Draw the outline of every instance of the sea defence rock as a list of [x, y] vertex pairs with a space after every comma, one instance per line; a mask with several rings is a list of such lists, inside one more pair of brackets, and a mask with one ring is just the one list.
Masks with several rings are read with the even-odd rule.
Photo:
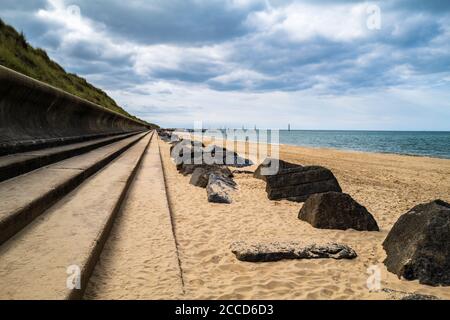
[[159, 129], [158, 132], [160, 139], [166, 142], [171, 142], [172, 139], [172, 135], [173, 131], [161, 129]]
[[250, 160], [242, 158], [236, 153], [214, 145], [205, 147], [200, 141], [187, 140], [183, 140], [173, 144], [171, 147], [171, 156], [174, 160], [177, 166], [177, 170], [184, 175], [192, 174], [197, 167], [208, 165], [228, 165], [234, 167], [243, 167], [251, 165], [253, 164]]
[[190, 184], [202, 188], [206, 188], [209, 181], [209, 177], [212, 173], [222, 177], [227, 180], [229, 184], [235, 186], [235, 182], [232, 180], [233, 176], [232, 172], [229, 168], [225, 166], [211, 165], [201, 165], [196, 167], [192, 174], [190, 181]]
[[350, 195], [343, 193], [331, 192], [317, 194], [311, 195], [306, 201], [300, 211], [298, 218], [311, 224], [313, 227], [321, 229], [337, 229], [341, 230], [354, 229], [360, 231], [379, 231], [379, 228], [373, 216], [367, 210], [367, 209], [354, 200]]
[[147, 124], [130, 118], [53, 87], [1, 66], [0, 68], [0, 155], [22, 152], [71, 143], [79, 142], [103, 136], [131, 132], [145, 131], [150, 128]]
[[353, 249], [346, 245], [334, 243], [322, 244], [307, 244], [295, 242], [280, 242], [258, 243], [251, 243], [243, 241], [232, 243], [231, 250], [238, 260], [249, 262], [272, 262], [287, 259], [319, 259], [323, 258], [342, 259], [353, 259], [357, 257], [356, 253]]
[[313, 194], [328, 192], [332, 191], [337, 192], [341, 192], [342, 190], [337, 180], [331, 171], [326, 168], [318, 166], [310, 166], [306, 167], [297, 167], [281, 170], [278, 174], [274, 175], [266, 176], [266, 191], [270, 200], [278, 200], [285, 199], [298, 202], [305, 202], [309, 196]]
[[[187, 166], [198, 165], [203, 164], [203, 144], [200, 142], [189, 140], [182, 140], [173, 144], [170, 149], [171, 156], [175, 163], [179, 172], [185, 174], [190, 174], [188, 173], [183, 173], [191, 168]], [[194, 169], [192, 167], [190, 173], [192, 173]]]
[[388, 300], [440, 300], [440, 298], [436, 296], [428, 295], [417, 293], [406, 292], [387, 288], [384, 288], [380, 291], [388, 294]]
[[275, 167], [275, 161], [278, 161], [278, 170], [274, 170], [276, 171], [271, 174], [277, 174], [281, 171], [288, 169], [301, 167], [303, 166], [287, 162], [279, 159], [267, 158], [261, 163], [255, 171], [254, 174], [254, 178], [260, 179], [265, 181], [267, 175], [265, 174], [263, 169], [267, 169], [272, 166], [274, 169]]
[[243, 167], [250, 166], [253, 164], [251, 160], [240, 157], [236, 152], [230, 151], [225, 148], [215, 145], [209, 145], [204, 148], [204, 159], [205, 163], [210, 164], [222, 165], [226, 165], [234, 167]]
[[446, 286], [450, 286], [450, 204], [440, 200], [436, 200], [429, 203], [417, 205], [409, 211], [400, 217], [391, 230], [383, 244], [387, 257], [384, 263], [389, 271], [408, 280], [419, 280], [420, 283], [435, 286], [441, 285]]
[[201, 150], [204, 148], [204, 144], [198, 141], [195, 141], [187, 139], [181, 139], [177, 141], [174, 141], [170, 148], [171, 157], [176, 160], [177, 159], [181, 157], [182, 157], [185, 152], [189, 153], [193, 147], [198, 148], [196, 149]]
[[232, 199], [230, 193], [235, 189], [235, 185], [230, 184], [229, 180], [219, 175], [213, 173], [209, 175], [209, 179], [208, 184], [206, 189], [207, 191], [208, 201], [212, 203], [217, 203], [228, 204], [232, 203]]

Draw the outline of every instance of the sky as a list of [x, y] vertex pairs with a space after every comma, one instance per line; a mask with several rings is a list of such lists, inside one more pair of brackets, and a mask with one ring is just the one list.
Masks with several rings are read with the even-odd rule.
[[129, 112], [141, 118], [165, 127], [192, 127], [200, 120], [206, 128], [229, 127], [287, 128], [289, 123], [293, 129], [366, 130], [450, 130], [450, 1], [396, 0], [377, 1], [329, 0], [317, 1], [257, 0], [0, 0], [0, 17], [24, 33], [31, 44], [44, 49], [67, 70], [78, 74], [104, 90]]

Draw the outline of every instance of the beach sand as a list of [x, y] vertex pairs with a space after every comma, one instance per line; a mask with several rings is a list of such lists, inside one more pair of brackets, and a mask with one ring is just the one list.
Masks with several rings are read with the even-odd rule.
[[[240, 188], [233, 195], [233, 203], [229, 205], [207, 203], [206, 190], [189, 185], [189, 178], [179, 174], [170, 158], [169, 144], [160, 141], [167, 190], [174, 221], [183, 276], [185, 294], [178, 297], [185, 299], [391, 299], [392, 295], [383, 291], [370, 292], [366, 284], [369, 266], [378, 266], [381, 272], [382, 288], [405, 292], [433, 295], [450, 300], [450, 287], [433, 287], [398, 279], [396, 275], [389, 273], [382, 263], [386, 255], [381, 245], [391, 228], [400, 216], [417, 204], [440, 198], [450, 202], [450, 160], [396, 155], [354, 152], [280, 145], [280, 159], [304, 165], [321, 165], [330, 168], [337, 178], [343, 190], [367, 208], [375, 217], [380, 227], [381, 232], [365, 232], [316, 229], [297, 218], [302, 204], [286, 201], [268, 201], [265, 189], [265, 182], [256, 179], [250, 174], [237, 174], [235, 180]], [[326, 241], [343, 243], [351, 246], [359, 255], [355, 260], [336, 260], [330, 259], [283, 261], [271, 263], [248, 263], [238, 261], [230, 250], [230, 243], [241, 240], [270, 241]], [[255, 151], [254, 145], [250, 144], [250, 153]], [[245, 169], [255, 170], [254, 166]]]

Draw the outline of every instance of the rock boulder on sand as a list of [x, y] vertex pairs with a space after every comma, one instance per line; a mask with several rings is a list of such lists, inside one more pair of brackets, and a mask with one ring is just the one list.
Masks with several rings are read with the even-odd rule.
[[230, 180], [223, 177], [214, 173], [209, 175], [209, 179], [207, 187], [207, 191], [208, 201], [212, 203], [217, 203], [230, 204], [232, 201], [230, 193], [234, 190], [235, 186], [234, 182], [230, 183]]
[[189, 154], [193, 152], [193, 151], [198, 152], [203, 152], [204, 145], [203, 143], [199, 141], [195, 141], [187, 139], [183, 139], [173, 143], [170, 148], [171, 157], [176, 160], [182, 157], [185, 153]]
[[285, 169], [295, 168], [303, 166], [287, 162], [279, 159], [267, 158], [261, 163], [255, 171], [254, 174], [254, 178], [260, 179], [265, 181], [266, 179], [266, 175], [264, 175], [262, 171], [265, 168], [269, 168], [271, 165], [275, 165], [273, 163], [274, 161], [278, 161], [279, 163], [278, 167], [278, 171], [273, 173], [277, 174], [281, 171]]
[[341, 230], [354, 229], [360, 231], [379, 231], [379, 228], [373, 216], [367, 210], [367, 209], [354, 200], [350, 195], [344, 193], [334, 192], [329, 192], [311, 195], [304, 204], [299, 214], [298, 218], [311, 224], [313, 227], [321, 229], [337, 229]]
[[172, 142], [172, 144], [170, 148], [170, 150], [172, 158], [175, 156], [172, 153], [176, 147], [177, 149], [177, 147], [181, 149], [181, 146], [188, 145], [194, 146], [194, 145], [198, 146], [203, 147], [203, 145], [202, 143], [193, 141], [188, 139], [183, 139], [181, 138], [177, 141]]
[[205, 163], [210, 164], [222, 165], [226, 165], [234, 167], [243, 167], [250, 166], [253, 164], [251, 160], [240, 157], [236, 152], [228, 150], [220, 146], [214, 145], [209, 145], [204, 148], [204, 155]]
[[304, 202], [310, 195], [320, 193], [328, 192], [332, 191], [337, 192], [342, 192], [341, 188], [337, 180], [333, 174], [329, 169], [319, 166], [308, 166], [306, 167], [298, 167], [281, 170], [278, 174], [274, 175], [266, 176], [266, 191], [270, 200], [280, 200], [285, 199], [298, 202]]
[[196, 165], [203, 164], [203, 148], [199, 145], [194, 145], [188, 144], [178, 143], [172, 151], [171, 154], [174, 161], [176, 165], [177, 169], [180, 173], [184, 173], [184, 171], [192, 165]]
[[418, 205], [400, 217], [391, 230], [383, 244], [387, 257], [384, 262], [388, 270], [393, 273], [408, 280], [414, 280], [418, 279], [420, 283], [435, 286], [442, 285], [446, 286], [450, 285], [450, 204], [440, 200], [436, 200], [429, 203]]
[[380, 290], [388, 295], [388, 300], [440, 300], [440, 298], [436, 296], [417, 293], [413, 293], [396, 290], [391, 289], [387, 288], [384, 288]]
[[258, 243], [251, 243], [243, 241], [232, 243], [231, 250], [238, 260], [249, 262], [271, 262], [286, 259], [317, 259], [321, 258], [344, 259], [353, 259], [357, 257], [356, 253], [353, 249], [346, 245], [334, 243], [322, 244], [307, 244], [295, 242], [280, 242]]
[[202, 165], [197, 167], [196, 167], [192, 174], [190, 181], [190, 184], [202, 188], [206, 188], [209, 181], [209, 176], [213, 173], [225, 178], [228, 179], [229, 184], [236, 185], [232, 179], [233, 175], [231, 171], [228, 167], [224, 166], [212, 165]]

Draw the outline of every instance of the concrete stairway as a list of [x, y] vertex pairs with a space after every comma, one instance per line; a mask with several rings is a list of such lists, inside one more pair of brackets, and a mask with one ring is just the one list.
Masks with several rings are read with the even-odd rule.
[[115, 142], [134, 135], [133, 133], [126, 133], [128, 134], [123, 134], [100, 138], [82, 142], [61, 146], [8, 155], [0, 157], [0, 182], [20, 175], [50, 164], [91, 151], [95, 149]]
[[[38, 216], [46, 209], [80, 184], [87, 178], [102, 168], [117, 157], [124, 152], [142, 138], [144, 134], [139, 134], [97, 149], [87, 153], [47, 166], [41, 168], [20, 176], [4, 181], [0, 185], [0, 203], [2, 203], [0, 210], [0, 244], [16, 233]], [[49, 153], [53, 151], [44, 151]]]
[[177, 299], [182, 298], [184, 293], [182, 272], [180, 264], [165, 184], [164, 176], [157, 135], [154, 136], [145, 154], [141, 165], [132, 184], [98, 262], [90, 280], [84, 298], [88, 299], [113, 300], [124, 299]]
[[[7, 180], [0, 182], [0, 279], [1, 286], [0, 299], [58, 299], [81, 298], [85, 287], [103, 247], [115, 217], [121, 206], [130, 185], [154, 134], [142, 133], [134, 136], [124, 135], [50, 149], [42, 153], [36, 152], [29, 154], [29, 158], [17, 156], [17, 162], [0, 158], [0, 164], [9, 165], [32, 159], [34, 166], [45, 165], [20, 176], [21, 170]], [[75, 279], [79, 269], [81, 289], [71, 287], [67, 285], [68, 279]], [[51, 162], [41, 161], [47, 157], [51, 158]]]

